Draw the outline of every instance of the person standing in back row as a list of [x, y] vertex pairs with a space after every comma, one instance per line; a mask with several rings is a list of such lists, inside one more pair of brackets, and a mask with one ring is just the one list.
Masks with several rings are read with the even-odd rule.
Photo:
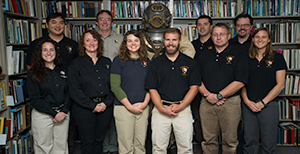
[[[199, 38], [193, 41], [192, 42], [193, 45], [196, 51], [196, 53], [194, 58], [199, 64], [199, 60], [201, 53], [207, 50], [212, 48], [214, 46], [211, 38], [212, 18], [206, 15], [201, 15], [201, 16], [197, 18], [196, 23], [197, 30], [199, 34]], [[196, 138], [196, 140], [200, 145], [201, 147], [201, 143], [203, 140], [203, 135], [202, 130], [200, 112], [199, 114], [201, 99], [202, 95], [198, 92], [191, 104], [192, 113], [193, 115], [194, 121], [193, 126], [194, 124], [194, 130]], [[196, 153], [196, 154], [201, 153], [202, 149], [200, 147], [199, 149]]]
[[[27, 54], [26, 60], [27, 64], [27, 69], [30, 69], [32, 55], [39, 41], [43, 39], [51, 39], [55, 41], [60, 51], [60, 54], [63, 61], [63, 65], [67, 68], [70, 64], [72, 60], [76, 58], [78, 55], [78, 43], [75, 41], [66, 37], [64, 34], [65, 26], [65, 19], [63, 15], [59, 13], [52, 13], [47, 16], [46, 21], [46, 28], [48, 29], [49, 33], [48, 35], [44, 36], [33, 41], [29, 44]], [[69, 152], [71, 154], [73, 153], [75, 136], [76, 131], [77, 127], [72, 115], [72, 112], [70, 112], [71, 116], [70, 115], [70, 120], [68, 140]]]
[[[111, 61], [118, 55], [121, 43], [123, 39], [123, 36], [112, 31], [113, 19], [113, 17], [110, 11], [106, 10], [102, 10], [97, 14], [96, 19], [96, 24], [98, 27], [98, 31], [101, 37], [104, 42], [104, 47], [103, 56], [109, 57]], [[103, 142], [103, 147], [104, 153], [111, 154], [117, 154], [118, 148], [117, 136], [115, 122], [115, 121], [113, 116], [109, 126], [108, 131]]]

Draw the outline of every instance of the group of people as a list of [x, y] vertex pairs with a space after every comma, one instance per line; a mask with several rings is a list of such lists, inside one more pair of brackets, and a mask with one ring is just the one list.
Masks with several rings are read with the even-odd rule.
[[[235, 153], [239, 143], [237, 129], [242, 116], [244, 121], [244, 137], [245, 143], [242, 150], [246, 153], [258, 153], [259, 138], [262, 138], [263, 153], [276, 153], [276, 138], [278, 119], [278, 104], [275, 99], [284, 86], [285, 73], [287, 69], [283, 56], [272, 49], [270, 31], [265, 28], [257, 28], [251, 37], [250, 33], [254, 23], [251, 16], [247, 14], [240, 14], [234, 20], [237, 36], [230, 40], [230, 31], [228, 26], [223, 23], [212, 24], [212, 19], [208, 16], [200, 16], [196, 21], [199, 38], [191, 42], [196, 52], [194, 59], [181, 52], [180, 45], [182, 38], [180, 30], [173, 28], [168, 28], [164, 31], [162, 40], [164, 47], [163, 53], [155, 58], [149, 57], [146, 43], [142, 33], [136, 30], [130, 30], [123, 36], [112, 32], [113, 16], [108, 10], [102, 10], [97, 14], [96, 21], [98, 31], [89, 30], [83, 33], [78, 43], [63, 36], [65, 20], [61, 14], [57, 13], [50, 14], [46, 20], [46, 26], [49, 31], [49, 35], [32, 42], [28, 49], [28, 65], [29, 71], [27, 81], [28, 93], [32, 107], [32, 129], [35, 153], [57, 154], [68, 153], [68, 136], [70, 119], [74, 118], [79, 130], [82, 154], [108, 153], [116, 151], [121, 154], [130, 153], [139, 154], [146, 153], [145, 146], [149, 116], [151, 116], [152, 144], [152, 154], [166, 154], [169, 143], [171, 130], [174, 134], [179, 154], [193, 154], [193, 132], [195, 132], [196, 140], [201, 143], [202, 150], [206, 154], [217, 154], [219, 150], [219, 135], [222, 135], [222, 153]], [[105, 143], [109, 145], [118, 145], [117, 149], [106, 149]], [[154, 105], [153, 109], [149, 105], [150, 99]], [[117, 142], [110, 143], [117, 137]], [[69, 147], [72, 145], [69, 138]]]

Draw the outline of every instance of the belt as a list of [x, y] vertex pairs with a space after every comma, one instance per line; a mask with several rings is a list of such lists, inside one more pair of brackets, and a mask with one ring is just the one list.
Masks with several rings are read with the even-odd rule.
[[95, 97], [91, 99], [95, 102], [101, 102], [105, 99], [103, 98], [106, 98], [106, 96], [104, 97]]
[[180, 101], [173, 101], [175, 102], [167, 101], [163, 100], [162, 103], [164, 105], [169, 106], [173, 104], [180, 104], [182, 102]]
[[53, 107], [51, 108], [57, 112], [61, 112], [60, 111], [64, 105], [63, 103], [62, 105], [61, 105], [58, 107]]

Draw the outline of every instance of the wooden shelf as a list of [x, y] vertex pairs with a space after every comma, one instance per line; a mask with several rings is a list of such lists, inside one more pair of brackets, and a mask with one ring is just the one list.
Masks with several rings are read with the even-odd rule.
[[[96, 17], [89, 17], [81, 18], [75, 17], [77, 18], [66, 18], [66, 21], [95, 21], [96, 19]], [[134, 17], [130, 18], [113, 18], [114, 22], [116, 20], [142, 20], [142, 17], [136, 18], [132, 18]], [[43, 18], [43, 23], [45, 23], [46, 22]]]
[[4, 11], [4, 14], [8, 15], [6, 16], [17, 18], [26, 19], [39, 20], [39, 18], [37, 17], [30, 16], [17, 13], [6, 11]]
[[296, 94], [282, 94], [278, 95], [278, 97], [300, 97], [300, 95]]
[[7, 110], [7, 107], [5, 108], [0, 109], [0, 113], [1, 113]]
[[255, 19], [291, 19], [296, 18], [294, 19], [300, 18], [300, 16], [298, 15], [291, 15], [287, 16], [252, 16], [254, 20]]
[[23, 72], [10, 75], [8, 76], [11, 78], [18, 77], [22, 76], [27, 75], [27, 71]]
[[300, 45], [300, 42], [295, 42], [297, 43], [272, 43], [272, 45], [279, 46], [285, 46], [296, 45]]
[[7, 74], [0, 74], [0, 80], [1, 80], [5, 79], [6, 75]]

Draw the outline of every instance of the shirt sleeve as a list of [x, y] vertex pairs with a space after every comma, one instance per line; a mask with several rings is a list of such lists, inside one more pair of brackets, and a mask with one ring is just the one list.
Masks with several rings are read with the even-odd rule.
[[234, 72], [234, 79], [235, 77], [234, 81], [238, 81], [243, 83], [246, 84], [248, 83], [249, 71], [249, 64], [248, 59], [246, 55], [247, 54], [241, 54], [241, 53], [237, 55], [240, 57], [237, 57], [238, 62], [237, 63], [236, 68]]
[[80, 70], [76, 67], [76, 63], [72, 63], [69, 67], [69, 73], [68, 77], [69, 87], [69, 92], [70, 96], [75, 102], [76, 103], [81, 106], [85, 108], [87, 108], [91, 110], [94, 110], [97, 104], [92, 100], [86, 96], [81, 88], [80, 82], [79, 80]]
[[201, 81], [200, 68], [198, 64], [195, 60], [192, 60], [192, 64], [191, 64], [192, 66], [190, 71], [192, 72], [189, 74], [189, 84], [190, 86], [197, 85], [201, 85]]
[[51, 105], [44, 100], [40, 94], [40, 90], [39, 83], [35, 82], [32, 76], [33, 75], [28, 75], [27, 80], [26, 78], [27, 89], [28, 95], [30, 99], [30, 103], [33, 107], [35, 109], [40, 112], [45, 113], [52, 116], [53, 117], [55, 117], [57, 113], [52, 109]]
[[111, 73], [110, 76], [111, 90], [119, 101], [120, 101], [128, 96], [126, 94], [121, 87], [121, 75], [117, 74], [115, 74]]
[[68, 87], [65, 91], [64, 104], [64, 105], [61, 110], [63, 112], [67, 114], [68, 114], [70, 107], [72, 103], [72, 101], [69, 94], [69, 85]]
[[157, 72], [155, 70], [155, 63], [157, 62], [151, 62], [147, 71], [147, 74], [145, 82], [145, 89], [147, 90], [152, 89], [156, 89], [157, 87]]
[[277, 61], [278, 63], [277, 64], [276, 71], [281, 70], [287, 70], [288, 69], [287, 66], [286, 62], [282, 54], [279, 54], [275, 53], [278, 55], [277, 58], [278, 56]]

